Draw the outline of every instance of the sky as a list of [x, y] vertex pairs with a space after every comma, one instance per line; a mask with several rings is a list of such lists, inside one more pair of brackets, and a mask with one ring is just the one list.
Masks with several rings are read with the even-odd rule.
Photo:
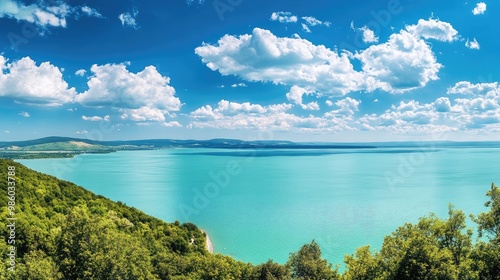
[[160, 1], [0, 0], [0, 141], [24, 140], [52, 136], [63, 136], [97, 140], [168, 138], [175, 139], [233, 138], [247, 140], [279, 140], [342, 142], [401, 141], [441, 141], [500, 140], [500, 54], [500, 40], [499, 1], [356, 0], [352, 1], [258, 0], [180, 0]]

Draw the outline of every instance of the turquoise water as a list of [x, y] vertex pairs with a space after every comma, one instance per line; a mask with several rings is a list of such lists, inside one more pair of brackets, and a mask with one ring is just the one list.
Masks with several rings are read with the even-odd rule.
[[315, 239], [322, 248], [324, 257], [334, 264], [341, 263], [345, 254], [352, 254], [357, 247], [369, 244], [379, 249], [384, 237], [406, 222], [414, 222], [431, 211], [446, 218], [448, 204], [452, 203], [469, 214], [484, 211], [485, 194], [492, 182], [500, 182], [500, 149], [472, 148], [453, 148], [428, 151], [416, 149], [334, 150], [307, 151], [303, 150], [274, 150], [242, 152], [231, 150], [189, 149], [142, 151], [127, 151], [108, 154], [82, 155], [72, 159], [18, 160], [29, 167], [78, 184], [96, 193], [137, 208], [166, 221], [191, 221], [208, 232], [214, 244], [214, 250], [246, 262], [261, 263], [271, 258], [282, 263], [286, 261], [289, 253], [297, 251], [302, 245]]

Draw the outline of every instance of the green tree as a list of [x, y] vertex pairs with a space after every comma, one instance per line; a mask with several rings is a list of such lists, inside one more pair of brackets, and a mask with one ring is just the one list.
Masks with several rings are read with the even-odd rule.
[[487, 192], [487, 196], [491, 199], [485, 203], [485, 207], [489, 208], [488, 212], [481, 213], [477, 216], [470, 215], [474, 222], [478, 224], [478, 237], [487, 237], [490, 241], [496, 245], [500, 245], [500, 190], [495, 184], [491, 184], [491, 189]]
[[376, 279], [379, 274], [378, 262], [376, 258], [371, 254], [369, 246], [364, 246], [357, 249], [354, 255], [346, 255], [344, 259], [346, 266], [346, 270], [344, 274], [344, 280], [367, 280]]
[[267, 262], [256, 266], [254, 269], [254, 279], [259, 280], [287, 280], [291, 279], [291, 273], [289, 267], [281, 265], [272, 261], [273, 260], [268, 260]]
[[[155, 279], [152, 273], [152, 269], [149, 251], [141, 244], [140, 240], [132, 235], [119, 231], [117, 222], [123, 221], [112, 218], [108, 218], [96, 216], [90, 214], [87, 207], [75, 207], [68, 217], [66, 224], [62, 229], [62, 232], [58, 242], [57, 254], [59, 259], [60, 267], [64, 279]], [[109, 217], [115, 217], [113, 212]]]
[[24, 264], [21, 265], [19, 270], [16, 272], [20, 277], [21, 279], [40, 280], [48, 280], [63, 279], [61, 273], [59, 272], [56, 264], [52, 258], [45, 255], [45, 253], [41, 251], [32, 251], [24, 256]]
[[396, 279], [400, 280], [411, 279], [455, 279], [457, 274], [456, 268], [453, 262], [453, 256], [451, 251], [440, 247], [439, 242], [428, 232], [419, 228], [418, 226], [410, 224], [405, 224], [404, 226], [397, 229], [392, 235], [385, 238], [379, 256], [380, 267], [382, 270], [382, 279]]
[[309, 244], [307, 244], [301, 247], [299, 251], [290, 255], [287, 265], [290, 268], [293, 279], [304, 279], [317, 280], [334, 279], [338, 279], [337, 270], [333, 271], [332, 266], [327, 260], [321, 258], [321, 250], [318, 244], [314, 240]]
[[439, 219], [434, 213], [427, 217], [420, 218], [417, 228], [425, 234], [435, 238], [438, 243], [440, 248], [449, 250], [452, 253], [455, 266], [459, 267], [463, 261], [467, 259], [472, 249], [472, 230], [466, 228], [466, 215], [461, 210], [457, 210], [450, 204], [448, 208], [448, 219], [446, 220]]
[[[489, 211], [481, 213], [477, 216], [471, 215], [471, 219], [478, 224], [478, 241], [471, 255], [472, 265], [478, 272], [480, 279], [500, 279], [500, 189], [493, 183], [490, 190], [485, 194], [491, 198], [485, 203], [485, 207], [489, 207]], [[487, 242], [483, 240], [485, 238]]]

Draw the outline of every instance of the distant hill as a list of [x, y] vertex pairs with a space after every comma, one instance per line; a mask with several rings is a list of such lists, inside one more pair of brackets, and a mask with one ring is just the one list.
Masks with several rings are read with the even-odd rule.
[[295, 142], [284, 140], [275, 140], [247, 141], [235, 139], [223, 139], [197, 140], [156, 139], [100, 141], [80, 138], [61, 137], [54, 136], [37, 139], [22, 141], [0, 141], [0, 149], [13, 149], [29, 151], [66, 150], [76, 151], [97, 150], [146, 149], [177, 148], [207, 148], [248, 149], [252, 148], [265, 149], [330, 149], [395, 148], [441, 147], [500, 147], [500, 141], [417, 141], [395, 142], [299, 142]]
[[433, 141], [411, 142], [383, 142], [353, 143], [343, 142], [339, 143], [317, 142], [295, 142], [283, 140], [248, 141], [233, 139], [189, 140], [159, 139], [131, 140], [99, 141], [94, 140], [54, 136], [32, 140], [22, 141], [0, 142], [0, 158], [15, 159], [60, 158], [72, 157], [78, 154], [85, 153], [108, 153], [123, 150], [149, 150], [158, 149], [191, 148], [236, 149], [270, 149], [307, 149], [311, 150], [328, 149], [365, 149], [388, 148], [419, 149], [425, 150], [443, 148], [470, 148], [481, 147], [500, 148], [500, 142], [488, 141], [490, 142], [463, 142], [443, 141], [431, 142]]
[[0, 142], [0, 149], [8, 150], [31, 151], [65, 150], [72, 151], [102, 150], [111, 149], [117, 150], [120, 149], [150, 149], [173, 148], [238, 148], [243, 149], [254, 148], [293, 149], [297, 148], [306, 149], [333, 148], [331, 149], [350, 148], [374, 148], [377, 146], [352, 143], [299, 143], [288, 141], [275, 140], [267, 141], [247, 141], [232, 139], [191, 140], [156, 139], [136, 140], [108, 141], [97, 141], [93, 140], [63, 137], [47, 137], [39, 139], [23, 141]]
[[97, 144], [92, 144], [80, 141], [70, 141], [66, 142], [54, 142], [18, 147], [17, 150], [26, 151], [90, 151], [110, 151], [114, 150], [109, 147]]
[[82, 139], [65, 137], [58, 137], [55, 136], [51, 137], [47, 137], [38, 139], [22, 141], [9, 141], [11, 142], [4, 141], [0, 141], [0, 148], [4, 148], [13, 146], [22, 147], [32, 146], [37, 145], [54, 143], [63, 142], [71, 142], [71, 141], [87, 143], [88, 144], [99, 144], [99, 142], [86, 139]]

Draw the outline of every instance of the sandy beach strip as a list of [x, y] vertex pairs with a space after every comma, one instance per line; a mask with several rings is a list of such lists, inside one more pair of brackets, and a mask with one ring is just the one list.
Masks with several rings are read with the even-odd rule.
[[213, 247], [213, 243], [212, 243], [208, 234], [208, 233], [202, 230], [203, 233], [205, 233], [206, 239], [206, 247], [207, 251], [209, 251], [211, 253], [215, 252], [214, 251]]

